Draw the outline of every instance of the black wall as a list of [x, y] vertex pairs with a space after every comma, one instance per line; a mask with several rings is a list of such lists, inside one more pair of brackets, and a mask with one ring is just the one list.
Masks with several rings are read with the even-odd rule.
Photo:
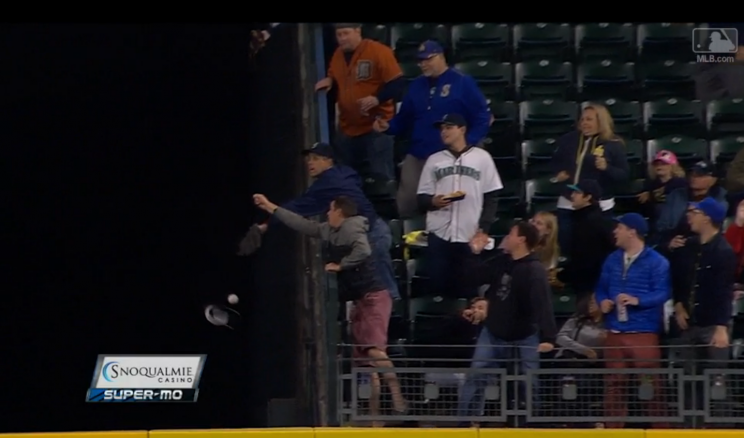
[[[4, 271], [2, 330], [2, 432], [264, 426], [266, 399], [295, 395], [296, 327], [292, 309], [296, 287], [294, 241], [281, 231], [269, 232], [262, 252], [247, 260], [234, 257], [235, 243], [257, 216], [249, 196], [260, 191], [282, 201], [295, 195], [298, 187], [299, 103], [293, 28], [275, 36], [253, 65], [248, 58], [249, 26], [231, 25], [84, 25], [17, 25], [2, 30], [3, 67], [0, 71], [0, 138], [5, 198], [3, 210]], [[186, 405], [88, 404], [84, 402], [97, 354], [208, 353], [199, 403]], [[238, 293], [249, 331], [244, 337], [208, 325], [200, 309], [208, 301], [223, 301], [229, 292]]]

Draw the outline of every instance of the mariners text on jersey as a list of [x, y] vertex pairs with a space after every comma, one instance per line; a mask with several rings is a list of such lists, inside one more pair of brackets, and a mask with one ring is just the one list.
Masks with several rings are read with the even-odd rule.
[[445, 177], [454, 175], [465, 176], [475, 179], [476, 181], [480, 181], [481, 177], [481, 172], [471, 167], [460, 165], [456, 165], [438, 169], [434, 173], [435, 179], [438, 181]]

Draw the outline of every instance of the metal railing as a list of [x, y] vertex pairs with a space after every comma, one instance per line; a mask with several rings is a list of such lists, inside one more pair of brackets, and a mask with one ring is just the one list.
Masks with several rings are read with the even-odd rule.
[[[534, 353], [522, 356], [521, 347], [506, 346], [508, 359], [482, 361], [477, 365], [470, 363], [474, 346], [412, 345], [392, 346], [389, 351], [393, 367], [376, 367], [376, 362], [363, 364], [350, 357], [354, 346], [341, 344], [338, 351], [338, 422], [343, 425], [365, 425], [369, 422], [402, 423], [414, 422], [421, 426], [440, 426], [472, 424], [519, 427], [556, 426], [619, 427], [624, 424], [656, 428], [679, 427], [723, 427], [744, 428], [744, 360], [712, 361], [693, 358], [704, 357], [705, 347], [680, 345], [674, 346], [623, 348], [623, 354], [611, 354], [617, 348], [599, 348], [597, 360], [557, 357], [555, 352], [538, 356]], [[397, 410], [387, 384], [391, 372], [395, 375], [408, 408]], [[632, 360], [627, 351], [653, 350], [652, 354], [639, 354]], [[375, 406], [374, 399], [379, 399], [379, 410]]]

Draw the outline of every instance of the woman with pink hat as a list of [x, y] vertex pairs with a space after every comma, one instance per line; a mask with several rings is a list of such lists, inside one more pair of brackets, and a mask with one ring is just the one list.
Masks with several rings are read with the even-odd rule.
[[649, 166], [648, 175], [644, 184], [644, 191], [638, 195], [638, 201], [646, 207], [644, 213], [648, 216], [653, 230], [653, 225], [658, 217], [660, 210], [666, 201], [666, 196], [673, 190], [687, 186], [684, 169], [679, 165], [678, 160], [675, 154], [668, 150], [662, 150], [657, 152], [653, 160]]

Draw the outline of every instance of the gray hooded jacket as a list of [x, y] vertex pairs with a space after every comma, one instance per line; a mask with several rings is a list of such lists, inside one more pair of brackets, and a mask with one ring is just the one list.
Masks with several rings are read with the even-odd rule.
[[356, 216], [345, 219], [340, 228], [333, 228], [327, 222], [321, 223], [306, 219], [286, 209], [278, 208], [274, 213], [275, 217], [289, 227], [307, 236], [320, 239], [326, 243], [325, 256], [327, 263], [337, 263], [342, 271], [338, 272], [339, 292], [339, 298], [343, 301], [355, 300], [361, 298], [367, 293], [381, 291], [385, 289], [377, 272], [367, 234], [369, 227], [368, 220], [362, 216]]

